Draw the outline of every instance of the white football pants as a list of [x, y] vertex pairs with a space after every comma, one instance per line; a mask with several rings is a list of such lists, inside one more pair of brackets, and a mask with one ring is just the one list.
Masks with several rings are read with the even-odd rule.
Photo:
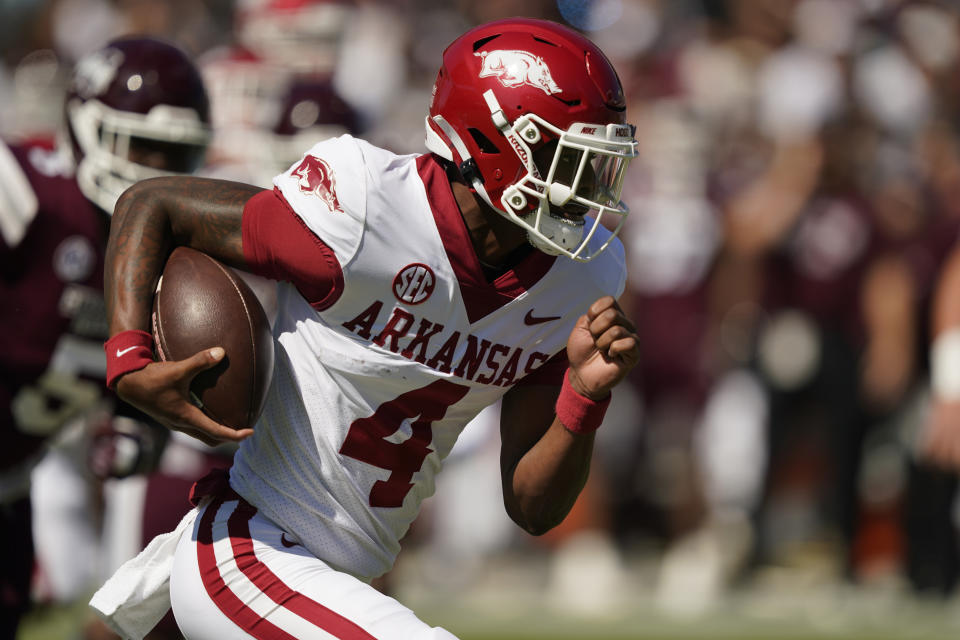
[[200, 511], [191, 535], [183, 535], [177, 548], [170, 584], [172, 608], [178, 625], [188, 640], [225, 640], [253, 638], [268, 640], [305, 639], [380, 640], [394, 639], [457, 640], [443, 628], [432, 628], [417, 618], [411, 610], [357, 578], [336, 570], [312, 555], [291, 537], [235, 495], [215, 499]]

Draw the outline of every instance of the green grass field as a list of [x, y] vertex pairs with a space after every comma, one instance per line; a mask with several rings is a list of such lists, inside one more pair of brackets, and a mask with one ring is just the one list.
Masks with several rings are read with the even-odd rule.
[[[460, 576], [452, 566], [433, 564], [411, 554], [396, 568], [394, 596], [430, 624], [443, 627], [463, 640], [934, 640], [960, 639], [960, 594], [948, 600], [922, 600], [911, 595], [902, 584], [891, 583], [865, 588], [807, 574], [774, 575], [723, 593], [710, 607], [685, 617], [657, 606], [652, 564], [631, 563], [627, 581], [620, 590], [605, 593], [600, 610], [571, 607], [575, 603], [550, 591], [548, 565], [535, 555], [517, 554], [490, 560], [470, 576]], [[84, 601], [67, 606], [37, 608], [26, 619], [16, 640], [80, 640], [80, 631], [93, 614]], [[577, 572], [576, 592], [588, 594], [590, 587]]]
[[[777, 619], [763, 616], [759, 611], [753, 615], [738, 608], [717, 612], [700, 619], [684, 621], [672, 620], [651, 613], [643, 605], [634, 613], [626, 613], [607, 619], [585, 620], [540, 610], [508, 613], [487, 612], [467, 607], [443, 607], [438, 604], [422, 609], [421, 616], [432, 624], [443, 626], [463, 640], [700, 640], [708, 639], [737, 640], [956, 640], [960, 635], [960, 614], [954, 607], [915, 604], [911, 606], [904, 604], [870, 615], [856, 606], [850, 608], [851, 617], [842, 616], [842, 607], [833, 613], [822, 612], [818, 618], [812, 611], [806, 616], [787, 616]], [[84, 602], [69, 606], [37, 608], [25, 621], [16, 640], [76, 640], [89, 612]]]

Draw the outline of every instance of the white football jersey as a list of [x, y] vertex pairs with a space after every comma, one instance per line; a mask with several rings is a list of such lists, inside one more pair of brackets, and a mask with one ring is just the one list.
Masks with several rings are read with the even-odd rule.
[[487, 405], [563, 349], [575, 321], [601, 295], [621, 295], [626, 281], [622, 245], [617, 241], [587, 265], [533, 251], [516, 269], [489, 283], [485, 280], [444, 172], [433, 156], [398, 156], [347, 135], [315, 145], [300, 163], [273, 180], [277, 189], [308, 228], [333, 250], [343, 270], [343, 294], [321, 311], [311, 306], [292, 284], [280, 285], [275, 330], [276, 364], [265, 410], [251, 437], [241, 444], [231, 472], [232, 488], [322, 560], [363, 580], [378, 576], [391, 568], [401, 539], [418, 512], [421, 501], [434, 492], [434, 478], [464, 426]]

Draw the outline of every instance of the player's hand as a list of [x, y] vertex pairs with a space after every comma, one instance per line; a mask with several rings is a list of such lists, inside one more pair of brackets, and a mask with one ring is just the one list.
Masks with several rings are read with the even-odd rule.
[[571, 385], [577, 392], [586, 397], [597, 400], [604, 398], [627, 374], [640, 361], [639, 342], [634, 325], [626, 318], [613, 296], [604, 296], [591, 305], [586, 314], [580, 317], [570, 335], [567, 346]]
[[948, 469], [960, 470], [960, 401], [948, 401], [933, 399], [931, 407], [931, 411], [925, 431], [919, 444], [919, 452], [922, 457], [934, 465]]
[[203, 350], [184, 360], [152, 363], [142, 369], [124, 374], [116, 385], [117, 394], [125, 401], [155, 418], [160, 423], [171, 430], [180, 431], [198, 439], [211, 446], [229, 441], [236, 442], [244, 439], [253, 433], [252, 429], [237, 430], [216, 422], [209, 417], [191, 401], [190, 385], [194, 377], [201, 372], [214, 366], [223, 358], [224, 352], [221, 347]]

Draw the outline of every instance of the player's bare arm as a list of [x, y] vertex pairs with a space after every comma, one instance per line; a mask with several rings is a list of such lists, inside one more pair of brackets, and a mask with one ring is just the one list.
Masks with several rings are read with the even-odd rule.
[[943, 468], [956, 470], [960, 467], [960, 378], [955, 373], [960, 365], [960, 298], [955, 293], [960, 290], [960, 249], [954, 249], [944, 266], [937, 284], [933, 303], [931, 332], [934, 338], [930, 350], [932, 406], [920, 444], [920, 453], [930, 462]]
[[[555, 416], [555, 407], [560, 388], [545, 386], [519, 386], [507, 393], [503, 400], [501, 424], [501, 468], [505, 506], [510, 517], [530, 534], [540, 535], [560, 523], [568, 513], [586, 482], [593, 447], [594, 433], [573, 433]], [[635, 328], [611, 296], [597, 300], [578, 321], [571, 333], [567, 348], [570, 384], [579, 395], [596, 400], [604, 399], [639, 361], [639, 347]]]
[[128, 329], [147, 329], [156, 282], [167, 256], [175, 245], [190, 246], [234, 266], [243, 266], [241, 222], [244, 204], [261, 188], [228, 181], [189, 177], [165, 177], [142, 181], [126, 191], [118, 202], [113, 216], [106, 258], [107, 265], [105, 283], [111, 334]]
[[[233, 266], [243, 267], [241, 220], [245, 203], [262, 189], [253, 186], [218, 180], [188, 177], [148, 179], [128, 189], [118, 201], [112, 221], [105, 266], [105, 289], [111, 336], [126, 330], [148, 331], [155, 287], [168, 254], [177, 245], [191, 246]], [[236, 431], [214, 422], [188, 401], [189, 383], [197, 373], [216, 364], [224, 353], [219, 349], [209, 349], [180, 362], [155, 363], [123, 375], [116, 384], [117, 392], [123, 399], [153, 416], [168, 428], [185, 432], [209, 444], [241, 439], [249, 435], [250, 430]]]

